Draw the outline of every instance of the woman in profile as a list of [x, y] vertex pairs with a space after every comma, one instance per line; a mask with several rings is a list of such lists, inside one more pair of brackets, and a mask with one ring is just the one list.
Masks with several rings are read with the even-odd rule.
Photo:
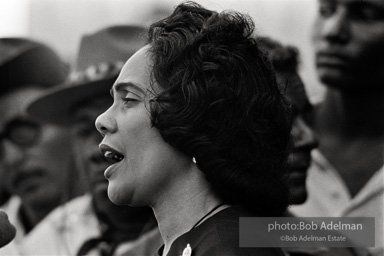
[[149, 30], [149, 43], [127, 61], [111, 90], [114, 101], [113, 105], [96, 119], [96, 127], [104, 137], [99, 149], [111, 165], [105, 172], [105, 176], [109, 181], [108, 194], [113, 203], [140, 206], [150, 205], [153, 209], [165, 244], [155, 255], [208, 255], [283, 255], [279, 248], [239, 248], [239, 217], [254, 216], [280, 216], [285, 212], [288, 202], [288, 191], [285, 182], [285, 166], [287, 158], [291, 123], [288, 106], [279, 91], [273, 71], [252, 36], [254, 26], [251, 19], [236, 12], [217, 13], [206, 9], [197, 4], [189, 2], [178, 5], [171, 16], [152, 25]]

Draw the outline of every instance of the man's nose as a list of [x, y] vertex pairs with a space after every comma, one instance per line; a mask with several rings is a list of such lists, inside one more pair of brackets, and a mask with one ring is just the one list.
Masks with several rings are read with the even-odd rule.
[[24, 149], [10, 141], [6, 140], [2, 140], [4, 141], [1, 141], [0, 150], [0, 161], [1, 161], [7, 166], [15, 165], [20, 163], [23, 159], [25, 154]]
[[344, 43], [348, 41], [350, 33], [350, 28], [346, 10], [343, 8], [341, 8], [335, 12], [332, 16], [324, 19], [323, 21], [323, 25], [321, 31], [321, 36], [325, 39], [331, 42], [340, 43]]
[[304, 147], [312, 149], [316, 147], [318, 143], [313, 131], [305, 122], [302, 118], [297, 118], [294, 122], [293, 128], [291, 133], [293, 138], [294, 146], [296, 148], [300, 148]]

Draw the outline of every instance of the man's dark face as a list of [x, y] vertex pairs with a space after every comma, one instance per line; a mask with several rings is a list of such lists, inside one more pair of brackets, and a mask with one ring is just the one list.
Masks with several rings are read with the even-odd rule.
[[291, 138], [293, 142], [293, 149], [289, 156], [290, 173], [289, 178], [291, 198], [290, 204], [301, 204], [307, 199], [306, 181], [307, 173], [311, 163], [311, 150], [317, 145], [317, 141], [311, 128], [305, 123], [305, 117], [310, 109], [310, 104], [306, 94], [303, 82], [297, 73], [291, 72], [283, 73], [281, 72], [277, 74], [277, 79], [278, 83], [286, 86], [285, 95], [287, 99], [293, 107], [294, 116], [291, 134]]
[[320, 79], [325, 85], [342, 90], [361, 93], [365, 91], [370, 91], [383, 90], [384, 76], [384, 0], [319, 0], [319, 12], [313, 30], [313, 42], [315, 54], [317, 72]]
[[28, 104], [44, 93], [43, 89], [31, 87], [26, 88], [11, 92], [0, 97], [0, 158], [1, 166], [8, 172], [3, 177], [7, 185], [10, 192], [19, 196], [24, 204], [28, 205], [50, 207], [54, 208], [60, 203], [64, 191], [67, 190], [71, 181], [71, 172], [73, 163], [69, 140], [70, 134], [67, 128], [51, 124], [42, 124], [27, 115], [26, 110]]
[[111, 105], [112, 101], [111, 97], [106, 92], [106, 95], [84, 103], [77, 107], [74, 113], [74, 122], [71, 126], [72, 140], [75, 158], [78, 166], [84, 171], [92, 193], [94, 195], [99, 195], [103, 198], [107, 198], [107, 192], [108, 182], [104, 177], [104, 171], [110, 165], [102, 157], [99, 151], [99, 147], [98, 146], [102, 139], [101, 136], [95, 127], [95, 121], [98, 115], [99, 115], [103, 112]]

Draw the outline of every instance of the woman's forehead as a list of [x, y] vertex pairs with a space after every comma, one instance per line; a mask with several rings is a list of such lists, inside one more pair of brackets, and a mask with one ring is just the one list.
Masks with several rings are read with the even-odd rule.
[[143, 89], [145, 92], [150, 84], [150, 80], [151, 76], [150, 77], [152, 62], [149, 52], [148, 53], [149, 46], [145, 46], [138, 51], [133, 55], [131, 57], [125, 64], [122, 69], [118, 77], [114, 86], [118, 84], [135, 84], [136, 86], [145, 87], [141, 89]]

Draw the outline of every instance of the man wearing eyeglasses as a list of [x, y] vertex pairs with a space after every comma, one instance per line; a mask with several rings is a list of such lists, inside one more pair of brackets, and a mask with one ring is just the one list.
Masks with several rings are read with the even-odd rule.
[[42, 95], [48, 88], [64, 81], [67, 74], [67, 67], [49, 47], [27, 39], [13, 38], [1, 38], [0, 43], [0, 160], [2, 168], [2, 175], [4, 186], [13, 195], [11, 199], [1, 207], [8, 214], [10, 221], [16, 226], [17, 234], [13, 242], [2, 248], [0, 255], [17, 254], [17, 246], [28, 232], [54, 208], [81, 193], [77, 183], [79, 179], [74, 163], [73, 157], [70, 152], [69, 132], [67, 128], [61, 126], [49, 124], [43, 124], [26, 115], [26, 106], [37, 97]]

